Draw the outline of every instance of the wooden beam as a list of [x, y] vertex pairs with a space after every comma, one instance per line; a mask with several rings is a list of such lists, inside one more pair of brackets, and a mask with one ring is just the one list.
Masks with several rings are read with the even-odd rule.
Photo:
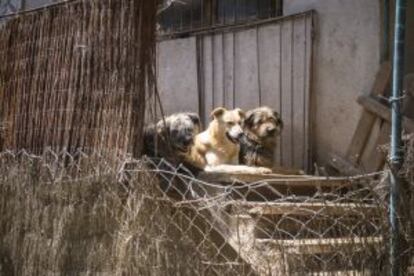
[[226, 183], [241, 182], [248, 183], [260, 181], [271, 180], [276, 180], [297, 179], [308, 179], [314, 177], [309, 175], [296, 175], [274, 174], [258, 174], [232, 173], [210, 172], [200, 172], [197, 177], [199, 179], [207, 182], [214, 183]]
[[323, 218], [324, 215], [329, 215], [333, 216], [338, 215], [342, 216], [349, 215], [355, 215], [363, 213], [363, 214], [372, 216], [381, 214], [382, 210], [375, 205], [369, 204], [341, 203], [307, 203], [277, 202], [248, 202], [242, 201], [238, 202], [236, 201], [230, 205], [232, 205], [246, 209], [249, 214], [254, 215], [284, 215], [311, 216], [317, 213], [319, 217]]
[[355, 250], [362, 250], [368, 246], [379, 246], [383, 241], [383, 237], [359, 237], [357, 238], [339, 238], [317, 239], [284, 240], [264, 239], [259, 239], [255, 242], [263, 244], [271, 244], [279, 248], [283, 248], [284, 252], [288, 254], [317, 254], [333, 252], [337, 252], [340, 248], [344, 249], [345, 248]]
[[377, 171], [381, 170], [384, 166], [387, 157], [385, 152], [381, 151], [380, 147], [390, 142], [391, 127], [390, 123], [383, 120], [381, 120], [382, 125], [380, 127], [379, 132], [375, 138], [374, 141], [373, 147], [371, 147], [364, 152], [362, 160], [363, 167], [368, 173]]
[[[390, 123], [391, 121], [391, 112], [390, 108], [376, 99], [372, 97], [366, 96], [362, 96], [358, 98], [358, 103], [366, 109], [366, 110], [379, 117]], [[408, 132], [413, 133], [414, 131], [414, 122], [413, 120], [406, 117], [403, 117], [402, 127]]]
[[[369, 112], [363, 109], [360, 120], [358, 123], [356, 130], [352, 139], [350, 145], [346, 154], [346, 158], [352, 162], [350, 163], [358, 164], [363, 150], [367, 142], [371, 132], [373, 126], [376, 119], [376, 116]], [[382, 64], [380, 69], [376, 76], [376, 78], [370, 93], [371, 96], [383, 95], [389, 86], [391, 77], [391, 64], [388, 62]]]
[[211, 183], [223, 184], [223, 185], [235, 183], [255, 183], [266, 182], [272, 187], [278, 186], [301, 187], [322, 187], [322, 186], [335, 188], [336, 187], [348, 187], [352, 184], [349, 178], [343, 177], [322, 177], [307, 175], [297, 175], [263, 174], [241, 174], [221, 173], [201, 172], [197, 177], [199, 180]]

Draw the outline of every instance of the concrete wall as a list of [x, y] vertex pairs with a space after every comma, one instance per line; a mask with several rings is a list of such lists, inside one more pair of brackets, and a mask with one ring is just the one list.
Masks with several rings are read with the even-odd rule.
[[379, 67], [380, 55], [380, 1], [366, 0], [290, 0], [284, 2], [284, 14], [286, 15], [302, 12], [313, 8], [317, 13], [315, 24], [315, 35], [314, 44], [312, 98], [313, 120], [313, 150], [315, 161], [321, 164], [327, 163], [330, 152], [344, 154], [348, 147], [362, 110], [356, 102], [358, 96], [368, 93], [373, 83], [376, 72]]

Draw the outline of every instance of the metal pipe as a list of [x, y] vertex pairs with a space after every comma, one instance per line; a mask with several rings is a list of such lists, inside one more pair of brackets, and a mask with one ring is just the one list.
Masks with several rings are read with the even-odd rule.
[[401, 274], [400, 249], [400, 231], [398, 222], [400, 191], [400, 186], [401, 182], [398, 174], [402, 166], [403, 161], [402, 146], [402, 126], [401, 103], [404, 68], [404, 54], [405, 38], [406, 0], [396, 0], [395, 11], [394, 41], [393, 46], [394, 50], [393, 57], [392, 96], [390, 99], [392, 110], [391, 154], [390, 156], [391, 166], [391, 176], [390, 199], [390, 212], [391, 240], [390, 253], [391, 275], [397, 276]]

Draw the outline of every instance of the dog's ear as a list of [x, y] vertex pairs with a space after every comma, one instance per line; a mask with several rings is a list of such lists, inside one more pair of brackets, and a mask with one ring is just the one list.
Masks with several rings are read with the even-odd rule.
[[278, 112], [274, 111], [273, 114], [273, 115], [275, 118], [277, 124], [278, 124], [282, 129], [284, 125], [280, 115]]
[[222, 107], [217, 107], [219, 108], [215, 108], [211, 113], [210, 116], [213, 118], [217, 118], [223, 115], [226, 110], [226, 109]]
[[246, 114], [245, 118], [244, 123], [245, 126], [249, 127], [253, 126], [254, 122], [254, 112], [250, 111], [249, 110]]
[[188, 113], [189, 118], [190, 118], [194, 125], [198, 126], [200, 127], [201, 125], [199, 115], [195, 113]]
[[165, 120], [160, 120], [156, 125], [156, 131], [158, 135], [162, 135], [163, 136], [167, 133], [168, 125], [168, 121], [164, 119]]
[[238, 108], [234, 109], [237, 111], [235, 112], [239, 112], [238, 113], [242, 120], [243, 118], [243, 121], [246, 117], [245, 113], [242, 109]]

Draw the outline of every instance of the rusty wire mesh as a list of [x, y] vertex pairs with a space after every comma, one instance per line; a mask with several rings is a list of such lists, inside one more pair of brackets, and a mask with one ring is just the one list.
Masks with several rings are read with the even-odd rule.
[[1, 248], [0, 271], [20, 275], [44, 275], [52, 273], [127, 275], [386, 275], [388, 262], [387, 251], [388, 240], [387, 205], [381, 198], [381, 182], [387, 180], [383, 173], [351, 178], [295, 177], [272, 175], [265, 176], [209, 174], [202, 173], [196, 177], [182, 166], [175, 167], [165, 160], [118, 158], [101, 153], [86, 154], [80, 151], [72, 153], [47, 150], [41, 155], [33, 155], [24, 151], [14, 152], [7, 151], [0, 154], [0, 204], [1, 221], [0, 238]]
[[14, 16], [8, 16], [6, 22], [0, 25], [0, 118], [1, 129], [0, 149], [24, 149], [34, 152], [40, 153], [47, 147], [59, 150], [75, 151], [80, 148], [111, 149], [118, 151], [139, 152], [141, 143], [134, 143], [141, 140], [146, 100], [155, 88], [154, 64], [155, 58], [155, 22], [157, 1], [131, 0], [76, 0], [57, 4], [50, 7]]

